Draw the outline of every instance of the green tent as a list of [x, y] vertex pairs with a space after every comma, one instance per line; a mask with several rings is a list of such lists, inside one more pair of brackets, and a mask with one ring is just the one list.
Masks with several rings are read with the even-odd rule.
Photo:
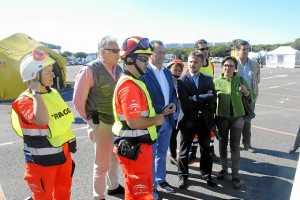
[[25, 34], [21, 33], [17, 33], [0, 41], [0, 101], [10, 100], [18, 97], [22, 92], [28, 88], [28, 83], [24, 83], [20, 75], [20, 63], [23, 58], [30, 53], [35, 49], [38, 49], [49, 53], [50, 55], [56, 62], [53, 66], [53, 70], [55, 74], [54, 87], [60, 89], [66, 87], [66, 59], [57, 52], [38, 42], [29, 36]]

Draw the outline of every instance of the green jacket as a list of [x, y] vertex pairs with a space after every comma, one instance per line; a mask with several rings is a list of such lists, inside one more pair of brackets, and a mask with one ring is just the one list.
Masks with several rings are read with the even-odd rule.
[[[233, 117], [237, 117], [244, 116], [245, 114], [242, 101], [242, 94], [238, 89], [240, 85], [240, 76], [238, 76], [235, 72], [232, 78], [224, 78], [222, 73], [218, 78], [214, 79], [215, 88], [217, 93], [217, 99], [216, 116], [223, 117], [231, 117], [230, 112], [231, 108], [230, 104], [232, 104], [232, 111]], [[250, 97], [252, 102], [253, 102], [255, 98], [255, 94], [254, 93], [247, 84], [245, 80], [244, 82], [249, 92], [249, 97]]]

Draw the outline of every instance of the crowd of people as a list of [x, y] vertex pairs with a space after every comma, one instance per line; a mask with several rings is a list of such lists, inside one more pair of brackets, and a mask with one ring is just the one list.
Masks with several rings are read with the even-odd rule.
[[[164, 60], [166, 51], [163, 42], [137, 36], [127, 37], [120, 48], [115, 38], [106, 35], [98, 45], [98, 58], [82, 67], [76, 77], [74, 88], [73, 103], [76, 110], [88, 125], [87, 132], [94, 147], [93, 186], [93, 199], [98, 200], [105, 199], [107, 195], [124, 194], [126, 200], [140, 199], [155, 200], [160, 199], [158, 190], [169, 193], [176, 192], [176, 187], [168, 184], [166, 167], [168, 148], [170, 153], [170, 163], [178, 166], [178, 189], [185, 190], [189, 184], [189, 163], [194, 160], [199, 145], [200, 157], [199, 172], [203, 180], [212, 188], [217, 185], [212, 175], [213, 162], [220, 162], [222, 169], [216, 177], [221, 180], [228, 176], [228, 144], [230, 145], [231, 161], [231, 179], [234, 189], [242, 187], [239, 175], [240, 155], [240, 141], [246, 151], [256, 152], [251, 143], [251, 119], [245, 116], [242, 98], [247, 98], [251, 103], [251, 109], [255, 110], [255, 103], [258, 96], [258, 85], [260, 81], [260, 69], [258, 63], [248, 58], [249, 46], [248, 41], [242, 41], [237, 45], [238, 57], [226, 56], [221, 63], [223, 73], [214, 79], [214, 66], [209, 60], [209, 49], [204, 38], [195, 42], [195, 50], [189, 54], [187, 67], [180, 59], [175, 59], [164, 67]], [[55, 61], [46, 52], [35, 50], [22, 60], [20, 70], [24, 82], [28, 82], [29, 88], [13, 103], [12, 122], [14, 130], [23, 138], [26, 167], [24, 178], [32, 192], [32, 199], [70, 199], [71, 194], [72, 176], [76, 166], [70, 154], [76, 152], [76, 138], [70, 128], [75, 119], [72, 112], [56, 90], [52, 88], [54, 75], [51, 68]], [[216, 129], [218, 130], [221, 138], [218, 142], [220, 159], [216, 154], [214, 149]], [[124, 183], [120, 182], [119, 165], [125, 177]], [[291, 151], [296, 151], [299, 146], [298, 140]], [[123, 66], [117, 65], [120, 57], [123, 61]], [[180, 140], [177, 148], [178, 133]]]

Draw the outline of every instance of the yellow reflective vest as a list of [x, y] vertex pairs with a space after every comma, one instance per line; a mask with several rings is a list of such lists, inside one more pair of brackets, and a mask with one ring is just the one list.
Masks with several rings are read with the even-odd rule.
[[[144, 130], [134, 130], [130, 129], [125, 120], [124, 116], [121, 114], [117, 114], [115, 104], [115, 100], [119, 86], [126, 81], [130, 80], [134, 82], [145, 94], [147, 99], [148, 107], [149, 110], [145, 111], [142, 112], [141, 115], [147, 117], [155, 117], [156, 115], [152, 102], [151, 98], [145, 84], [143, 82], [132, 77], [127, 75], [122, 75], [119, 80], [115, 89], [115, 92], [113, 98], [113, 108], [115, 120], [115, 122], [112, 129], [114, 134], [119, 137], [128, 138], [135, 138], [139, 140], [137, 141], [148, 143], [154, 143], [157, 138], [157, 134], [156, 127], [157, 126], [153, 125]], [[144, 138], [148, 138], [146, 137], [150, 135], [150, 137], [151, 141], [144, 141]]]
[[[48, 110], [49, 114], [49, 119], [48, 130], [40, 130], [40, 136], [46, 136], [49, 141], [53, 147], [58, 147], [70, 140], [75, 138], [75, 136], [70, 128], [72, 123], [75, 121], [74, 116], [66, 102], [62, 99], [60, 95], [55, 89], [50, 89], [53, 90], [49, 93], [43, 94], [41, 96]], [[37, 131], [38, 128], [36, 129], [27, 129], [21, 126], [22, 123], [20, 123], [19, 118], [16, 112], [12, 109], [12, 116], [11, 114], [12, 121], [12, 125], [14, 129], [20, 137], [24, 137], [24, 133], [29, 134], [33, 131]], [[32, 93], [26, 92], [21, 93], [21, 97], [23, 95], [33, 98]], [[36, 135], [37, 133], [33, 134]]]
[[214, 67], [210, 61], [208, 61], [208, 66], [204, 67], [202, 67], [200, 68], [200, 72], [206, 75], [211, 76], [214, 80]]

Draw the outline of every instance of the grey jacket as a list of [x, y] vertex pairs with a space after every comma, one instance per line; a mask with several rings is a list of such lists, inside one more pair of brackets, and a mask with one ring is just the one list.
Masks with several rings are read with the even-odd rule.
[[[253, 91], [255, 95], [256, 98], [255, 98], [254, 102], [256, 102], [258, 96], [259, 90], [258, 85], [260, 82], [260, 68], [259, 63], [255, 61], [248, 58], [250, 61], [253, 73], [252, 81], [252, 85]], [[241, 67], [239, 63], [238, 65], [238, 71], [237, 71], [240, 76], [239, 70], [240, 72], [240, 67]]]

